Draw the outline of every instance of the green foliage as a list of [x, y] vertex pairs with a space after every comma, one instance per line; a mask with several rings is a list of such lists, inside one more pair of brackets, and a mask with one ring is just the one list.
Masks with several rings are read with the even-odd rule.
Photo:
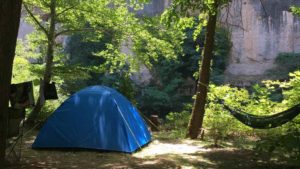
[[[21, 83], [29, 81], [31, 81], [35, 82], [37, 78], [36, 77], [34, 73], [32, 71], [32, 66], [30, 62], [29, 62], [27, 58], [28, 56], [28, 52], [25, 47], [24, 42], [23, 44], [22, 40], [18, 40], [17, 43], [16, 49], [16, 53], [13, 64], [12, 77], [12, 83], [14, 84]], [[34, 96], [36, 99], [36, 93], [38, 93], [38, 87], [34, 86], [33, 91], [35, 95]], [[36, 84], [34, 83], [33, 83], [34, 85]]]
[[300, 71], [295, 71], [294, 73], [290, 73], [290, 75], [291, 79], [287, 82], [282, 83], [281, 86], [283, 89], [284, 87], [283, 94], [284, 99], [283, 103], [288, 105], [292, 105], [299, 104], [300, 102]]
[[266, 152], [273, 155], [272, 156], [273, 158], [280, 157], [284, 156], [289, 158], [291, 162], [292, 161], [299, 161], [300, 157], [300, 147], [298, 143], [299, 143], [300, 139], [300, 134], [299, 125], [297, 126], [294, 124], [288, 124], [281, 128], [259, 133], [259, 135], [260, 139], [256, 142], [255, 150], [260, 153], [262, 153]]
[[161, 116], [159, 117], [163, 117], [167, 114], [164, 112], [169, 112], [171, 109], [173, 105], [171, 99], [172, 99], [168, 94], [163, 91], [161, 91], [154, 87], [148, 87], [142, 91], [143, 93], [139, 106], [141, 110], [147, 114], [157, 114]]
[[299, 104], [300, 97], [299, 93], [300, 87], [300, 72], [299, 70], [288, 74], [290, 75], [290, 79], [287, 81], [283, 81], [283, 82], [276, 80], [278, 81], [265, 81], [265, 83], [268, 89], [273, 90], [278, 90], [278, 88], [282, 89], [282, 93], [283, 97], [282, 106], [287, 107], [287, 106], [290, 107], [294, 105]]
[[[164, 20], [167, 22], [171, 22], [175, 20], [178, 20], [185, 17], [186, 16], [192, 16], [198, 13], [203, 14], [211, 13], [215, 13], [215, 12], [220, 9], [217, 7], [222, 7], [228, 4], [231, 0], [183, 0], [173, 0], [171, 4], [171, 6], [164, 14]], [[201, 15], [198, 16], [201, 17]]]
[[[31, 70], [33, 77], [34, 75], [34, 79], [38, 79], [43, 78], [44, 71], [44, 64], [47, 47], [47, 40], [45, 39], [45, 35], [40, 32], [32, 32], [34, 33], [28, 35], [28, 40], [26, 44], [26, 50], [23, 54], [25, 58], [31, 61], [30, 72]], [[80, 65], [71, 65], [65, 64], [66, 59], [64, 51], [61, 45], [62, 44], [56, 44], [54, 54], [54, 63], [52, 73], [53, 77], [52, 79], [56, 82], [60, 84], [61, 84], [66, 80], [76, 80], [89, 78], [89, 74], [87, 74], [88, 70], [93, 68], [85, 67], [84, 67]]]
[[[117, 90], [121, 93], [133, 103], [133, 104], [137, 104], [137, 102], [138, 102], [136, 98], [137, 92], [137, 88], [132, 80], [130, 79], [129, 74], [124, 73], [126, 72], [122, 72], [120, 73], [116, 73], [104, 75], [101, 75], [100, 82], [102, 85], [109, 86]], [[125, 67], [124, 70], [126, 70]]]
[[165, 130], [171, 131], [171, 134], [170, 132], [169, 137], [178, 139], [179, 138], [184, 138], [186, 134], [186, 127], [187, 127], [190, 116], [191, 109], [192, 105], [188, 104], [187, 104], [182, 112], [171, 112], [166, 116], [166, 120], [164, 125], [163, 128]]
[[[139, 22], [132, 12], [130, 14], [128, 1], [122, 0], [113, 1], [109, 0], [98, 1], [92, 0], [83, 1], [73, 0], [64, 1], [58, 0], [24, 0], [24, 7], [28, 15], [27, 21], [34, 25], [37, 30], [29, 41], [29, 51], [33, 53], [35, 65], [31, 68], [38, 80], [42, 77], [48, 80], [53, 80], [60, 86], [65, 85], [65, 90], [67, 87], [66, 82], [73, 82], [80, 81], [91, 78], [92, 72], [99, 71], [99, 67], [94, 65], [74, 64], [68, 64], [68, 59], [62, 47], [62, 35], [71, 35], [77, 32], [85, 32], [85, 35], [88, 35], [89, 41], [97, 40], [96, 41], [114, 32], [114, 41], [110, 40], [110, 44], [106, 42], [107, 50], [118, 50], [123, 40], [127, 39], [132, 35], [132, 31]], [[106, 64], [110, 66], [108, 70], [113, 64], [118, 67], [119, 63], [125, 63], [125, 57], [118, 59], [118, 54], [110, 58], [106, 58]], [[69, 92], [75, 88], [69, 88]], [[52, 72], [45, 72], [47, 67], [47, 70]], [[61, 94], [68, 94], [68, 90], [67, 92]]]
[[272, 69], [268, 72], [268, 75], [276, 79], [288, 79], [289, 72], [292, 72], [296, 70], [300, 69], [300, 53], [280, 53], [275, 60], [276, 68]]
[[[138, 106], [143, 110], [149, 114], [153, 112], [164, 115], [171, 111], [180, 111], [184, 102], [191, 101], [185, 97], [178, 94], [177, 91], [182, 85], [186, 78], [191, 76], [198, 68], [198, 61], [201, 51], [197, 51], [197, 45], [193, 41], [195, 29], [186, 34], [182, 27], [174, 24], [168, 26], [160, 21], [160, 17], [148, 18], [136, 18], [135, 15], [128, 10], [128, 6], [134, 6], [134, 10], [142, 7], [140, 5], [130, 4], [123, 0], [113, 1], [108, 0], [100, 1], [78, 1], [72, 0], [64, 2], [56, 0], [56, 5], [57, 23], [61, 24], [56, 29], [55, 35], [69, 35], [67, 46], [63, 49], [59, 43], [55, 45], [55, 50], [53, 70], [53, 80], [57, 82], [62, 88], [61, 92], [65, 95], [72, 93], [88, 85], [105, 84], [114, 87], [133, 100], [137, 93], [143, 93], [138, 100]], [[39, 25], [31, 18], [29, 21], [35, 25], [39, 31], [34, 33], [30, 38], [29, 56], [33, 56], [35, 64], [31, 68], [37, 78], [41, 78], [44, 72], [44, 59], [47, 49], [47, 36]], [[129, 78], [122, 78], [130, 75], [130, 72], [138, 71], [141, 64], [147, 66], [151, 71], [154, 77], [153, 81], [140, 92]], [[37, 12], [33, 10], [36, 18], [48, 31], [50, 22], [48, 17], [50, 0], [44, 1], [35, 0], [33, 1], [24, 1], [28, 8], [40, 7], [41, 11]], [[186, 28], [193, 26], [193, 18], [186, 18], [186, 20], [181, 20], [181, 24]], [[120, 49], [126, 45], [133, 50], [128, 53], [123, 53]], [[215, 52], [217, 56], [222, 55], [222, 49]], [[108, 4], [113, 5], [115, 8], [107, 8]], [[220, 44], [226, 44], [222, 39]], [[213, 65], [220, 65], [217, 62]], [[173, 77], [169, 76], [172, 73]]]
[[26, 55], [24, 55], [26, 52], [23, 42], [20, 40], [18, 40], [16, 48], [16, 53], [13, 65], [13, 72], [12, 79], [12, 83], [21, 83], [27, 81], [33, 80], [32, 73], [30, 69], [31, 67], [30, 62], [26, 59]]
[[[127, 43], [123, 44], [127, 46], [133, 50], [127, 56], [111, 45], [109, 45], [110, 50], [102, 51], [101, 54], [105, 53], [106, 57], [102, 55], [110, 65], [105, 64], [106, 70], [110, 67], [114, 67], [117, 69], [104, 76], [102, 79], [109, 78], [120, 75], [131, 74], [127, 72], [135, 72], [140, 70], [140, 65], [146, 66], [150, 71], [153, 78], [152, 79], [151, 83], [145, 86], [138, 86], [137, 90], [135, 90], [138, 95], [138, 106], [145, 114], [159, 114], [164, 117], [170, 110], [176, 110], [176, 107], [181, 106], [179, 100], [180, 98], [177, 94], [176, 90], [182, 82], [183, 78], [179, 76], [178, 68], [182, 62], [178, 61], [177, 57], [182, 51], [181, 43], [184, 38], [184, 33], [180, 30], [174, 27], [168, 27], [164, 24], [159, 22], [160, 18], [158, 17], [151, 18], [143, 18], [143, 22], [138, 26], [140, 30], [136, 32], [130, 39], [127, 39]], [[117, 84], [121, 82], [117, 78], [113, 78], [117, 80], [115, 85], [110, 85], [119, 88]], [[173, 77], [169, 76], [171, 72], [174, 76]], [[123, 58], [123, 61], [119, 60]], [[112, 59], [114, 59], [112, 63]]]
[[[35, 58], [28, 57], [31, 56], [31, 48], [29, 48], [20, 40], [18, 40], [16, 51], [16, 55], [14, 61], [13, 68], [13, 72], [12, 83], [20, 83], [28, 81], [33, 81], [34, 88], [34, 97], [37, 98], [38, 94], [39, 86], [37, 86], [39, 81], [38, 79], [39, 79], [41, 73], [38, 73], [37, 69], [37, 65], [33, 64], [27, 59], [29, 58], [33, 59], [30, 61], [34, 61], [34, 58], [38, 60], [38, 56], [37, 54]], [[60, 91], [58, 92], [60, 100], [56, 101], [51, 101], [47, 102], [45, 107], [42, 110], [39, 115], [39, 120], [45, 120], [62, 102], [65, 98], [66, 97], [61, 94], [62, 92]]]
[[[67, 95], [89, 85], [103, 84], [116, 88], [129, 98], [135, 100], [136, 91], [135, 87], [129, 77], [130, 73], [138, 71], [141, 64], [151, 68], [158, 60], [162, 61], [164, 57], [171, 62], [175, 62], [176, 58], [182, 50], [181, 43], [184, 38], [184, 33], [176, 27], [167, 27], [165, 24], [161, 23], [159, 18], [137, 18], [133, 13], [129, 11], [127, 1], [120, 0], [116, 1], [105, 0], [103, 1], [73, 1], [63, 2], [56, 0], [56, 22], [60, 24], [55, 29], [56, 36], [63, 35], [71, 36], [67, 40], [67, 46], [63, 49], [59, 43], [55, 44], [55, 51], [52, 78], [64, 90], [61, 90], [62, 94]], [[28, 18], [28, 21], [35, 25], [38, 31], [33, 34], [30, 38], [29, 52], [34, 56], [34, 64], [31, 69], [34, 73], [38, 80], [44, 73], [44, 64], [47, 47], [47, 39], [50, 21], [49, 16], [50, 9], [49, 8], [50, 0], [44, 1], [34, 0], [33, 2], [25, 1], [26, 6], [32, 11], [37, 21], [32, 18]], [[168, 103], [165, 107], [177, 106], [178, 100], [175, 104], [173, 101], [179, 99], [175, 95], [179, 84], [182, 82], [182, 78], [175, 78], [170, 84], [165, 80], [164, 92], [168, 93], [167, 99]], [[127, 45], [133, 52], [125, 53], [120, 50]], [[36, 7], [42, 8], [39, 12], [32, 10]], [[158, 76], [162, 77], [167, 77], [167, 73]], [[177, 68], [173, 67], [169, 71], [173, 71]], [[108, 6], [113, 5], [115, 8], [108, 8]], [[167, 109], [161, 108], [160, 112]], [[165, 112], [170, 112], [169, 108]], [[148, 107], [157, 107], [151, 105]], [[139, 6], [135, 6], [136, 10]], [[42, 26], [38, 24], [42, 22]], [[151, 108], [148, 112], [152, 111]], [[145, 90], [146, 92], [151, 90]], [[150, 94], [150, 97], [154, 96]]]
[[[279, 156], [283, 154], [288, 155], [292, 159], [299, 159], [300, 150], [298, 145], [294, 144], [299, 140], [300, 117], [296, 117], [293, 121], [276, 128], [267, 130], [254, 130], [240, 123], [228, 114], [218, 102], [218, 98], [221, 98], [225, 100], [225, 104], [232, 108], [257, 115], [270, 115], [287, 109], [296, 104], [299, 104], [299, 85], [300, 73], [297, 71], [290, 74], [291, 79], [287, 82], [271, 81], [266, 81], [264, 86], [254, 85], [251, 92], [244, 89], [239, 89], [226, 86], [210, 86], [209, 100], [209, 104], [206, 109], [205, 123], [205, 127], [208, 131], [208, 135], [212, 137], [216, 143], [225, 139], [232, 135], [242, 135], [246, 136], [250, 134], [255, 136], [258, 140], [256, 147], [256, 151], [273, 153], [274, 156]], [[279, 87], [283, 88], [283, 102], [278, 102], [270, 100], [270, 96]]]
[[235, 135], [239, 132], [241, 133], [249, 130], [249, 128], [240, 123], [231, 116], [223, 107], [219, 102], [219, 98], [225, 99], [227, 104], [233, 107], [239, 108], [240, 109], [244, 107], [241, 103], [249, 100], [249, 93], [244, 89], [240, 89], [227, 86], [220, 86], [210, 85], [210, 91], [208, 94], [208, 99], [209, 103], [206, 108], [206, 112], [204, 122], [204, 126], [207, 131], [208, 135], [214, 140], [214, 144], [217, 145], [222, 141], [227, 138], [231, 135]]
[[[102, 66], [103, 70], [109, 70], [110, 73], [118, 71], [120, 67], [128, 66], [130, 72], [134, 72], [139, 71], [141, 63], [142, 64], [148, 67], [152, 67], [152, 61], [157, 60], [160, 55], [167, 58], [176, 58], [176, 51], [180, 50], [179, 45], [182, 38], [182, 33], [174, 28], [168, 28], [162, 23], [160, 23], [158, 18], [136, 18], [133, 13], [127, 11], [123, 14], [123, 18], [119, 17], [120, 21], [115, 23], [110, 29], [114, 31], [114, 37], [112, 42], [106, 44], [107, 50], [101, 51], [97, 54], [106, 60], [105, 64]], [[133, 50], [128, 52], [120, 50], [127, 47]]]
[[[199, 48], [203, 49], [204, 32], [194, 41], [194, 34], [197, 28], [189, 28], [184, 31], [185, 37], [182, 43], [179, 43], [180, 47], [176, 48], [175, 52], [177, 53], [176, 59], [169, 59], [160, 55], [158, 56], [157, 60], [154, 60], [150, 63], [153, 65], [150, 70], [153, 77], [151, 83], [141, 89], [143, 94], [140, 97], [139, 108], [148, 114], [156, 113], [163, 117], [170, 111], [182, 111], [183, 104], [191, 101], [191, 94], [188, 96], [182, 95], [178, 92], [180, 88], [185, 88], [185, 81], [191, 78], [195, 85], [196, 81], [193, 77], [193, 74], [199, 70], [199, 60], [201, 60], [201, 51]], [[223, 81], [223, 73], [226, 67], [227, 58], [230, 48], [230, 42], [228, 32], [224, 29], [218, 28], [216, 35], [216, 44], [213, 61], [212, 81], [220, 85]], [[173, 35], [163, 34], [156, 35], [159, 30], [153, 29], [153, 34], [161, 39], [170, 40]], [[142, 45], [135, 48], [140, 53], [147, 52], [147, 48]], [[176, 31], [171, 27], [169, 27], [168, 31]], [[180, 38], [178, 40], [172, 42], [180, 42]], [[183, 33], [176, 33], [181, 35]]]
[[230, 36], [228, 30], [225, 28], [218, 27], [216, 31], [215, 38], [215, 46], [213, 54], [214, 54], [213, 60], [212, 62], [211, 81], [215, 84], [216, 84], [220, 85], [224, 83], [224, 72], [228, 63], [229, 53], [232, 46], [230, 39]]
[[[96, 1], [92, 0], [84, 1], [71, 0], [67, 1], [53, 0], [42, 1], [38, 0], [26, 1], [24, 3], [29, 16], [28, 21], [35, 25], [37, 30], [41, 30], [36, 35], [38, 41], [46, 40], [46, 43], [37, 43], [39, 49], [46, 49], [48, 46], [40, 47], [43, 44], [47, 45], [47, 37], [50, 37], [50, 22], [54, 19], [55, 25], [54, 35], [58, 38], [61, 35], [71, 35], [77, 32], [85, 32], [85, 35], [89, 37], [91, 41], [100, 39], [104, 36], [109, 36], [113, 31], [117, 32], [114, 37], [114, 42], [110, 41], [112, 46], [119, 49], [121, 42], [129, 36], [128, 34], [137, 23], [137, 19], [129, 12], [128, 7], [129, 7], [127, 1], [123, 0], [113, 1], [108, 0], [100, 1]], [[64, 54], [62, 48], [61, 49], [58, 42], [55, 46], [54, 62], [64, 60]], [[51, 6], [55, 7], [55, 12], [50, 13]], [[42, 53], [44, 50], [39, 50], [38, 53], [41, 53], [42, 58], [46, 55]], [[114, 8], [109, 8], [108, 5], [114, 6]], [[38, 11], [33, 9], [36, 8], [41, 9]], [[62, 72], [58, 68], [58, 72]], [[45, 60], [41, 59], [42, 63]], [[122, 61], [124, 62], [124, 56]], [[55, 6], [53, 5], [55, 1]]]
[[235, 133], [234, 132], [234, 126], [232, 125], [236, 125], [236, 121], [233, 121], [232, 117], [227, 113], [229, 112], [225, 112], [220, 105], [210, 105], [209, 108], [206, 109], [206, 115], [204, 120], [205, 122], [205, 128], [207, 132], [208, 136], [209, 136], [214, 140], [214, 144], [219, 146], [219, 142], [223, 140], [231, 134]]
[[[105, 60], [102, 58], [94, 54], [96, 52], [107, 49], [106, 48], [104, 43], [111, 42], [111, 35], [107, 36], [103, 36], [98, 39], [89, 40], [89, 37], [94, 35], [92, 34], [86, 34], [79, 32], [69, 38], [64, 50], [65, 54], [64, 65], [67, 67], [81, 68], [87, 76], [80, 76], [87, 78], [75, 79], [71, 79], [67, 77], [64, 78], [64, 82], [63, 87], [65, 94], [73, 93], [87, 86], [91, 85], [95, 85], [100, 83], [99, 77], [104, 75], [101, 71], [99, 67]], [[71, 77], [77, 77], [77, 73], [70, 76]]]
[[[264, 152], [274, 153], [274, 156], [285, 154], [288, 155], [291, 160], [300, 160], [300, 147], [298, 143], [300, 139], [300, 118], [298, 115], [293, 121], [286, 124], [281, 127], [266, 131], [262, 131], [258, 132], [260, 139], [257, 144], [257, 150]], [[265, 83], [268, 89], [274, 90], [278, 87], [282, 89], [283, 101], [277, 105], [283, 109], [286, 109], [300, 103], [299, 91], [300, 87], [300, 71], [294, 71], [296, 72], [290, 73], [290, 77], [289, 81], [279, 82], [281, 81], [266, 81]]]
[[[224, 72], [226, 68], [228, 62], [228, 58], [231, 47], [230, 35], [227, 29], [225, 28], [218, 27], [216, 31], [215, 40], [214, 56], [212, 60], [211, 75], [211, 81], [215, 84], [219, 84], [217, 85], [223, 84], [224, 80]], [[194, 73], [194, 77], [198, 78], [198, 70], [199, 64], [198, 64], [202, 57], [201, 55], [203, 47], [204, 47], [204, 42], [205, 36], [204, 37], [205, 29], [204, 27], [195, 40], [194, 37], [195, 33], [197, 33], [197, 29], [198, 28], [194, 27], [186, 30], [186, 39], [184, 40], [183, 47], [183, 55], [182, 59], [184, 60], [185, 64], [189, 64], [190, 65], [186, 67], [188, 70], [189, 76]]]
[[136, 102], [137, 102], [135, 98], [136, 96], [136, 91], [135, 87], [132, 82], [128, 74], [126, 75], [121, 75], [121, 76], [117, 84], [117, 85], [116, 89], [129, 99], [132, 103], [136, 104]]
[[[106, 44], [111, 43], [114, 36], [114, 34], [106, 35], [98, 38], [89, 38], [94, 34], [88, 35], [81, 33], [77, 33], [70, 38], [65, 49], [67, 60], [66, 58], [65, 64], [68, 65], [86, 67], [89, 74], [91, 78], [84, 79], [70, 80], [65, 80], [63, 87], [64, 91], [71, 93], [73, 93], [87, 86], [94, 85], [100, 85], [98, 84], [109, 86], [115, 88], [130, 100], [135, 103], [136, 101], [135, 97], [136, 95], [135, 87], [133, 83], [129, 77], [129, 71], [127, 66], [120, 67], [114, 72], [108, 72], [104, 70], [99, 69], [99, 66], [104, 65], [106, 61], [105, 58], [99, 56], [94, 53], [101, 51], [107, 51]], [[91, 68], [96, 66], [96, 69]]]
[[293, 14], [297, 16], [300, 16], [300, 8], [297, 6], [291, 6], [291, 8], [290, 8]]
[[[178, 70], [180, 66], [180, 62], [177, 61], [167, 60], [161, 57], [158, 62], [153, 66], [151, 70], [152, 74], [152, 78], [151, 83], [141, 88], [142, 92], [139, 100], [140, 100], [138, 105], [140, 109], [144, 112], [148, 114], [157, 114], [161, 117], [165, 117], [166, 114], [171, 111], [180, 111], [182, 107], [184, 102], [189, 101], [185, 97], [178, 93], [178, 89], [182, 86], [185, 80], [180, 71]], [[172, 74], [172, 76], [169, 75]]]
[[[169, 9], [165, 11], [162, 15], [162, 22], [164, 22], [168, 24], [169, 25], [175, 25], [179, 28], [184, 29], [193, 27], [197, 28], [194, 34], [194, 39], [198, 39], [197, 38], [200, 34], [202, 30], [207, 24], [208, 13], [213, 14], [214, 14], [223, 7], [227, 5], [232, 0], [217, 0], [219, 1], [213, 0], [173, 0]], [[193, 16], [197, 16], [198, 14], [197, 21], [196, 23]]]
[[[133, 51], [136, 57], [141, 58], [137, 60], [145, 60], [142, 63], [149, 67], [152, 61], [158, 61], [159, 57], [163, 57], [169, 59], [176, 59], [176, 56], [182, 51], [181, 44], [184, 38], [184, 32], [183, 32], [175, 27], [168, 27], [163, 23], [160, 22], [160, 17], [154, 17], [150, 18], [144, 18], [143, 21], [144, 26], [144, 30], [136, 33], [132, 40], [133, 42]], [[148, 62], [144, 59], [147, 58]]]
[[[125, 0], [121, 0], [113, 1], [109, 0], [99, 1], [90, 0], [84, 1], [71, 0], [67, 1], [53, 0], [39, 1], [41, 0], [34, 0], [32, 1], [25, 1], [24, 3], [29, 15], [28, 21], [35, 25], [37, 29], [41, 31], [44, 38], [49, 36], [50, 30], [49, 26], [51, 20], [55, 19], [55, 23], [57, 24], [54, 33], [56, 38], [60, 35], [71, 35], [77, 32], [84, 32], [86, 37], [87, 35], [90, 41], [97, 40], [104, 36], [108, 36], [114, 32], [114, 41], [106, 42], [108, 53], [102, 52], [102, 56], [107, 56], [107, 63], [113, 63], [116, 67], [120, 62], [125, 63], [123, 56], [120, 60], [118, 56], [109, 57], [112, 51], [115, 51], [117, 55], [121, 53], [116, 52], [119, 48], [122, 41], [133, 35], [143, 27], [139, 26], [140, 22], [128, 9], [130, 7], [134, 7], [135, 10], [135, 4], [130, 4]], [[49, 14], [51, 4], [55, 3], [55, 13]], [[136, 3], [145, 2], [143, 1], [136, 1]], [[36, 8], [41, 9], [38, 11], [33, 9]], [[39, 43], [43, 45], [48, 43]], [[115, 6], [112, 8], [108, 7], [110, 6]], [[51, 16], [55, 14], [55, 18]], [[58, 49], [55, 51], [62, 51]], [[54, 56], [58, 56], [58, 52], [57, 54]], [[142, 4], [137, 5], [141, 6]]]
[[[296, 104], [299, 104], [300, 71], [295, 72], [290, 74], [290, 80], [285, 82], [273, 81], [266, 81], [264, 86], [254, 85], [250, 91], [244, 89], [240, 89], [228, 86], [220, 86], [210, 85], [210, 91], [208, 95], [208, 101], [209, 103], [206, 108], [206, 113], [204, 123], [205, 132], [209, 137], [213, 139], [215, 144], [220, 144], [220, 142], [228, 139], [233, 140], [237, 137], [254, 137], [257, 141], [255, 148], [256, 151], [261, 152], [268, 152], [273, 154], [273, 157], [285, 155], [290, 157], [293, 160], [299, 160], [300, 148], [297, 143], [299, 140], [300, 117], [296, 117], [293, 121], [279, 127], [267, 130], [256, 130], [244, 125], [231, 116], [223, 107], [220, 103], [218, 99], [225, 99], [225, 104], [236, 110], [240, 110], [257, 115], [270, 115], [284, 110]], [[188, 120], [183, 117], [190, 115], [183, 110], [183, 114], [177, 113], [172, 113], [165, 118], [167, 118], [166, 129], [174, 128], [175, 130], [171, 133], [179, 136], [183, 136], [184, 130], [187, 124]], [[272, 96], [272, 92], [276, 91], [279, 86], [283, 89], [283, 101], [281, 102], [270, 100], [270, 96]], [[181, 126], [185, 126], [181, 130]]]
[[42, 109], [40, 113], [39, 112], [38, 120], [43, 122], [46, 121], [49, 116], [60, 106], [62, 102], [58, 100], [52, 100], [54, 101], [50, 101], [46, 102]]

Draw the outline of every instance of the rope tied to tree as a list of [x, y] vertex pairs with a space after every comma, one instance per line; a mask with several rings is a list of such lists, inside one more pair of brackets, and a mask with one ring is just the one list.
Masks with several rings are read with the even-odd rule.
[[202, 85], [203, 86], [207, 89], [209, 88], [209, 85], [204, 83], [200, 81], [198, 81], [198, 85]]

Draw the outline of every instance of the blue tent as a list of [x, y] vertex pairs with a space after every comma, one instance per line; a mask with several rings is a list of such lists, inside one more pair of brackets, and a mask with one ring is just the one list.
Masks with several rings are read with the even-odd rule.
[[151, 140], [151, 136], [145, 123], [134, 106], [122, 95], [115, 90], [104, 86], [93, 86], [84, 89], [74, 94], [69, 98], [50, 116], [38, 135], [32, 146], [34, 148], [82, 148], [115, 151], [126, 152], [130, 153], [135, 151], [140, 148]]

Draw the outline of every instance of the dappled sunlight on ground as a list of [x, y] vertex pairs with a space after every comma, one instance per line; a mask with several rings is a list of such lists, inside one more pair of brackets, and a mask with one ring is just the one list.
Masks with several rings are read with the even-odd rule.
[[257, 156], [253, 151], [244, 149], [239, 149], [232, 146], [225, 148], [208, 148], [208, 144], [198, 140], [180, 139], [175, 140], [155, 139], [141, 150], [133, 154], [129, 154], [113, 152], [104, 152], [84, 150], [85, 151], [71, 150], [34, 150], [30, 148], [35, 138], [36, 133], [33, 133], [24, 139], [23, 151], [23, 156], [21, 162], [18, 164], [16, 163], [8, 169], [99, 169], [103, 168], [122, 169], [126, 168], [149, 169], [198, 169], [241, 169], [267, 169], [265, 168], [280, 169], [284, 168], [293, 169], [300, 168], [299, 166], [288, 165], [285, 161], [278, 162], [268, 160], [268, 157]]
[[176, 144], [168, 143], [163, 143], [158, 140], [153, 140], [148, 146], [144, 148], [140, 151], [132, 155], [135, 157], [140, 158], [147, 157], [151, 157], [159, 155], [168, 154], [182, 154], [180, 155], [195, 153], [201, 151], [208, 151], [208, 150], [199, 146], [192, 145], [187, 143], [180, 143]]

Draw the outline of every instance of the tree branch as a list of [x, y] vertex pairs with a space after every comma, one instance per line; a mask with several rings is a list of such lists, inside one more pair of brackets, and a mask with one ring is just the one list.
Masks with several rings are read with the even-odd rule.
[[75, 29], [66, 29], [56, 33], [55, 36], [56, 37], [57, 37], [64, 34], [75, 32], [90, 31], [97, 31], [101, 32], [105, 34], [109, 34], [113, 33], [109, 31], [112, 29], [105, 29], [103, 26], [102, 29], [98, 28], [83, 28], [79, 29], [81, 28]]
[[34, 15], [29, 9], [27, 5], [24, 3], [23, 5], [27, 12], [33, 20], [38, 26], [46, 35], [47, 36], [48, 36], [48, 32], [46, 28], [42, 25]]
[[41, 0], [42, 2], [46, 7], [50, 7], [50, 4], [45, 1], [46, 0]]
[[74, 9], [77, 5], [78, 7], [79, 3], [77, 4], [72, 6], [61, 11], [62, 12], [57, 13], [57, 17], [62, 14], [68, 11], [69, 10]]
[[55, 37], [57, 37], [63, 34], [74, 32], [88, 31], [92, 31], [96, 29], [90, 28], [83, 28], [81, 29], [69, 29], [63, 30], [59, 32], [58, 31], [55, 35]]

